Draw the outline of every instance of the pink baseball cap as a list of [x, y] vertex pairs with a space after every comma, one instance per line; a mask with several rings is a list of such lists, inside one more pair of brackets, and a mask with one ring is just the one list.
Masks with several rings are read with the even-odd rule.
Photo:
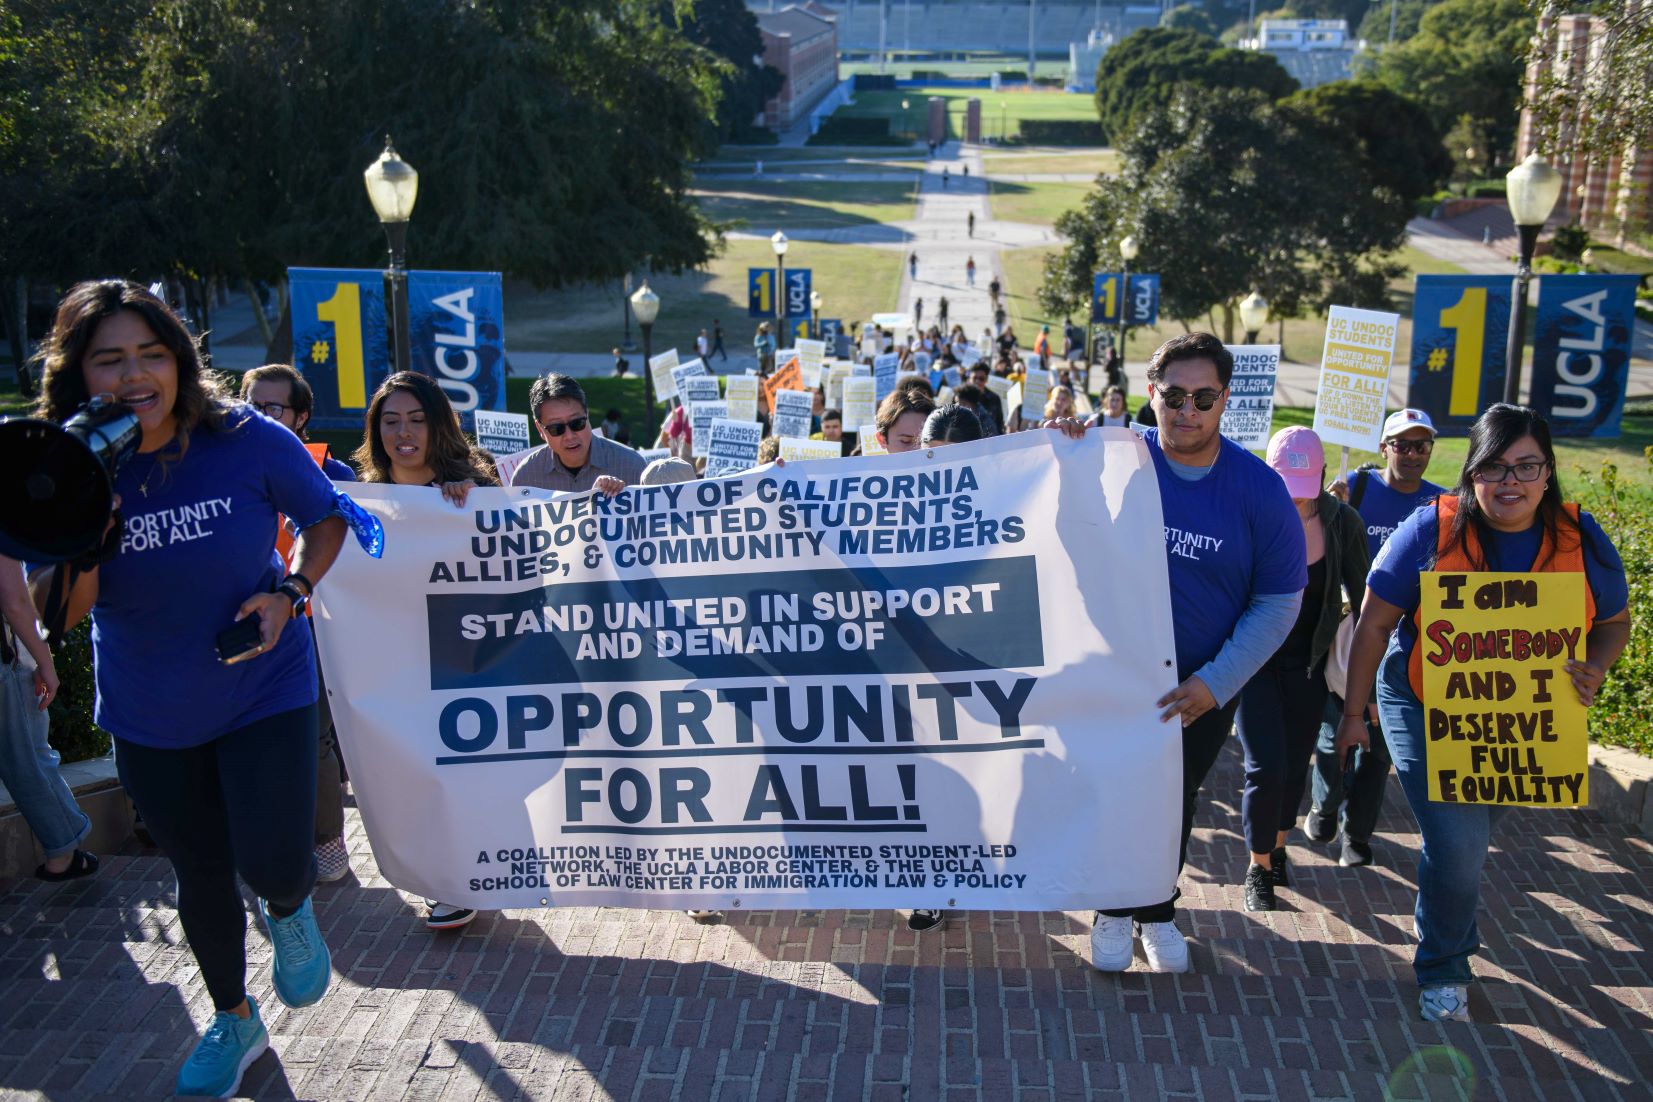
[[1279, 431], [1271, 438], [1267, 452], [1267, 462], [1281, 477], [1293, 499], [1308, 499], [1317, 497], [1321, 490], [1325, 463], [1322, 441], [1313, 430], [1305, 427], [1288, 427]]

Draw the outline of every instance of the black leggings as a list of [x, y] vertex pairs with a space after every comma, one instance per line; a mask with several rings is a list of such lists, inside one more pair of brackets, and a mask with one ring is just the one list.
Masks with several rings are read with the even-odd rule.
[[1279, 664], [1272, 658], [1248, 681], [1241, 694], [1235, 724], [1245, 752], [1245, 782], [1242, 799], [1242, 821], [1248, 849], [1254, 854], [1273, 853], [1279, 831], [1288, 831], [1296, 824], [1328, 692], [1320, 663], [1311, 668]]
[[312, 705], [262, 719], [200, 746], [165, 750], [115, 739], [118, 775], [158, 845], [172, 862], [176, 874], [179, 917], [216, 1009], [229, 1011], [244, 1001], [246, 917], [236, 875], [279, 914], [295, 911], [309, 895], [317, 877], [313, 849], [318, 734], [316, 707]]

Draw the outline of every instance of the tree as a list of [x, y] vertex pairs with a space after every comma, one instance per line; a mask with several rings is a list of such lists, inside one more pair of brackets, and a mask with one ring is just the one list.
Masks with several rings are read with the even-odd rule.
[[1423, 14], [1418, 33], [1404, 43], [1377, 53], [1371, 72], [1388, 87], [1419, 102], [1431, 117], [1436, 133], [1445, 133], [1466, 113], [1485, 129], [1495, 153], [1513, 149], [1521, 99], [1525, 55], [1535, 22], [1524, 0], [1444, 0]]
[[1134, 131], [1137, 121], [1150, 109], [1169, 105], [1178, 88], [1188, 84], [1205, 90], [1253, 89], [1274, 100], [1291, 93], [1298, 85], [1277, 60], [1265, 53], [1226, 48], [1211, 36], [1193, 31], [1160, 27], [1136, 31], [1104, 54], [1098, 66], [1095, 97], [1102, 129], [1109, 140], [1119, 143]]
[[726, 61], [729, 69], [721, 77], [715, 125], [708, 127], [702, 152], [713, 153], [719, 144], [751, 135], [754, 119], [781, 89], [785, 79], [778, 69], [762, 63], [763, 43], [756, 17], [742, 0], [698, 0], [682, 15], [674, 14], [683, 36]]
[[1219, 28], [1207, 10], [1192, 3], [1182, 3], [1167, 10], [1162, 16], [1159, 25], [1165, 28], [1187, 30], [1214, 38], [1219, 34]]
[[[1554, 30], [1534, 38], [1534, 57], [1544, 72], [1531, 102], [1539, 147], [1557, 153], [1562, 135], [1569, 135], [1568, 150], [1603, 159], [1618, 155], [1637, 142], [1644, 146], [1653, 132], [1653, 13], [1645, 6], [1616, 0], [1590, 5], [1601, 28], [1578, 74], [1546, 65], [1563, 46]], [[1576, 8], [1553, 0], [1533, 0], [1541, 18], [1553, 28], [1555, 18]]]
[[1360, 162], [1362, 179], [1388, 193], [1384, 201], [1392, 200], [1396, 217], [1411, 210], [1416, 200], [1435, 192], [1452, 172], [1452, 162], [1427, 112], [1414, 101], [1371, 79], [1334, 82], [1299, 91], [1281, 101], [1282, 108], [1323, 127], [1329, 139], [1349, 141]]
[[1357, 37], [1364, 40], [1374, 48], [1385, 47], [1390, 41], [1390, 33], [1393, 26], [1394, 44], [1403, 43], [1417, 34], [1423, 15], [1441, 0], [1397, 0], [1370, 3], [1364, 16], [1358, 23]]

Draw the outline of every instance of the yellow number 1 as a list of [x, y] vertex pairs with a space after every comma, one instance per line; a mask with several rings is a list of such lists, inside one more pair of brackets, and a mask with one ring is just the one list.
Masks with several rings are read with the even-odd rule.
[[766, 271], [761, 273], [758, 282], [759, 311], [766, 316], [773, 313], [772, 298], [773, 293], [772, 288], [773, 273]]
[[1111, 319], [1115, 316], [1117, 292], [1117, 277], [1109, 277], [1103, 281], [1103, 290], [1100, 298], [1104, 304], [1103, 309], [1104, 319]]
[[1458, 302], [1440, 313], [1441, 328], [1455, 332], [1455, 351], [1449, 401], [1449, 415], [1474, 417], [1479, 411], [1479, 394], [1484, 354], [1484, 336], [1487, 296], [1486, 288], [1466, 288]]
[[340, 409], [360, 409], [366, 407], [365, 375], [361, 331], [360, 288], [355, 282], [339, 282], [331, 298], [317, 305], [317, 320], [333, 324], [338, 401]]

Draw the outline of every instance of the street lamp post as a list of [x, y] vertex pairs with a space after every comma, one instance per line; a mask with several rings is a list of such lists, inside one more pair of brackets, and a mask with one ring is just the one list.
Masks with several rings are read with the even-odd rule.
[[777, 319], [776, 348], [780, 349], [783, 336], [787, 329], [787, 292], [785, 278], [784, 258], [789, 246], [789, 241], [782, 231], [777, 230], [770, 240], [777, 264], [776, 294], [777, 298], [776, 311]]
[[388, 266], [384, 273], [386, 307], [393, 368], [398, 372], [410, 370], [411, 358], [405, 249], [408, 224], [417, 198], [418, 173], [396, 153], [387, 133], [384, 151], [364, 172], [364, 182], [371, 203], [385, 230], [388, 246]]
[[646, 278], [642, 285], [630, 298], [631, 308], [637, 319], [642, 336], [644, 355], [644, 369], [642, 373], [645, 385], [646, 408], [651, 419], [655, 400], [652, 377], [652, 367], [649, 363], [652, 349], [651, 337], [653, 324], [661, 307], [659, 297], [649, 288]]
[[811, 331], [813, 339], [821, 339], [820, 328], [820, 312], [822, 305], [822, 297], [819, 292], [811, 290], [810, 301], [813, 316], [812, 321]]
[[903, 98], [901, 105], [903, 116], [902, 121], [904, 129], [911, 133], [916, 137], [916, 131], [912, 129], [909, 111], [909, 101]]
[[1554, 207], [1562, 186], [1562, 175], [1534, 152], [1507, 174], [1506, 185], [1509, 207], [1518, 232], [1520, 253], [1514, 284], [1510, 325], [1508, 335], [1504, 402], [1518, 405], [1523, 364], [1528, 287], [1532, 275], [1531, 262], [1539, 233]]
[[633, 289], [631, 272], [627, 272], [624, 277], [623, 284], [622, 306], [624, 331], [621, 347], [622, 351], [630, 352], [635, 350], [635, 344], [632, 339], [630, 325], [632, 312], [629, 306], [629, 300]]
[[1123, 386], [1126, 376], [1125, 368], [1126, 358], [1128, 314], [1130, 297], [1129, 290], [1129, 271], [1131, 262], [1138, 256], [1139, 246], [1134, 236], [1128, 234], [1119, 241], [1119, 250], [1123, 262], [1122, 267], [1120, 292], [1119, 343], [1119, 363], [1117, 384]]
[[1251, 294], [1241, 301], [1238, 308], [1245, 335], [1245, 344], [1254, 344], [1262, 328], [1267, 323], [1269, 305], [1260, 292], [1254, 289]]

